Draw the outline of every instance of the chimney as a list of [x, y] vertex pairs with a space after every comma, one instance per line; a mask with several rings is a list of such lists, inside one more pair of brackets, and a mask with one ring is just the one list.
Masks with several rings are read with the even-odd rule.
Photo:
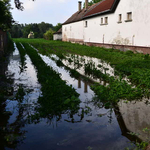
[[88, 0], [85, 0], [85, 10], [89, 9], [88, 8]]
[[80, 12], [81, 11], [81, 7], [82, 3], [81, 1], [78, 1], [78, 11]]

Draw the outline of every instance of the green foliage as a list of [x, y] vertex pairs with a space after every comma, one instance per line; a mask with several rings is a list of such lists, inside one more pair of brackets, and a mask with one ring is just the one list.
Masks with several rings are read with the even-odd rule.
[[13, 21], [13, 20], [10, 10], [11, 9], [10, 0], [2, 0], [4, 1], [0, 1], [0, 28], [6, 31], [6, 30], [10, 29], [11, 25]]
[[15, 24], [17, 23], [13, 24], [13, 25], [10, 32], [11, 32], [12, 39], [13, 38], [19, 38], [24, 37], [22, 38], [27, 38], [29, 33], [31, 32], [29, 31], [33, 31], [34, 33], [34, 38], [43, 38], [43, 34], [49, 29], [52, 28], [50, 29], [54, 29], [54, 26], [51, 24], [43, 22], [42, 22], [38, 24], [37, 23], [25, 24]]
[[62, 24], [60, 23], [56, 23], [58, 24], [54, 27], [54, 31], [57, 32], [62, 26]]
[[22, 102], [26, 93], [25, 92], [23, 87], [21, 86], [23, 85], [20, 85], [15, 97], [15, 98], [17, 101]]
[[[103, 0], [92, 0], [88, 2], [89, 7], [90, 6]], [[85, 7], [85, 3], [84, 2], [83, 7]]]
[[54, 32], [51, 28], [47, 31], [46, 32], [44, 35], [44, 39], [49, 40], [53, 40], [53, 34]]

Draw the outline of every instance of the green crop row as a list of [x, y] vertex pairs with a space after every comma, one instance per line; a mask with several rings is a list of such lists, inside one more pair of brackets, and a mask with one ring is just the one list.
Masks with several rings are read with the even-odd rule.
[[[149, 93], [150, 85], [150, 79], [149, 75], [150, 71], [150, 59], [149, 55], [140, 54], [138, 53], [134, 54], [132, 51], [128, 51], [124, 52], [118, 50], [112, 49], [108, 49], [97, 47], [91, 47], [83, 45], [68, 43], [70, 42], [52, 41], [47, 41], [42, 39], [32, 40], [26, 39], [28, 40], [20, 39], [19, 40], [19, 41], [26, 42], [31, 44], [36, 48], [38, 49], [40, 53], [45, 54], [43, 55], [55, 54], [61, 57], [65, 54], [69, 53], [88, 56], [98, 58], [110, 64], [115, 70], [115, 74], [121, 77], [122, 79], [125, 75], [126, 76], [132, 84], [131, 85], [126, 82], [126, 81], [113, 78], [113, 82], [111, 77], [110, 77], [105, 74], [104, 75], [95, 68], [93, 71], [90, 67], [89, 69], [88, 63], [85, 67], [87, 73], [92, 73], [92, 74], [97, 76], [99, 75], [106, 80], [110, 82], [108, 86], [97, 85], [97, 83], [95, 88], [93, 88], [100, 97], [102, 99], [106, 96], [108, 100], [117, 101], [120, 99], [132, 99], [144, 97], [148, 97], [149, 99], [150, 91]], [[16, 42], [19, 39], [15, 39]], [[137, 86], [134, 88], [132, 87]], [[106, 91], [108, 92], [103, 92]]]
[[[80, 100], [78, 98], [79, 95], [76, 92], [71, 86], [66, 85], [66, 82], [62, 80], [61, 81], [60, 74], [55, 72], [52, 68], [53, 67], [47, 66], [47, 65], [38, 54], [35, 50], [26, 43], [23, 43], [23, 45], [27, 54], [28, 54], [37, 71], [37, 74], [38, 80], [41, 85], [42, 96], [40, 98], [39, 96], [38, 103], [40, 104], [36, 109], [36, 111], [35, 115], [31, 117], [32, 121], [35, 120], [37, 121], [40, 118], [46, 118], [53, 119], [53, 117], [57, 117], [59, 118], [64, 112], [64, 114], [69, 112], [71, 113], [75, 113], [77, 110], [78, 112]], [[18, 49], [20, 49], [22, 48], [18, 45], [20, 44], [18, 42], [17, 45]]]

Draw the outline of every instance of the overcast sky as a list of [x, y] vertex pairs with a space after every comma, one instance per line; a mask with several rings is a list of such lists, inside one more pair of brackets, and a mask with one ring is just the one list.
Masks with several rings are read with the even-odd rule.
[[[28, 23], [39, 23], [43, 21], [43, 22], [48, 23], [55, 25], [58, 23], [62, 23], [67, 20], [70, 16], [78, 10], [78, 2], [79, 0], [35, 0], [34, 2], [31, 0], [21, 0], [25, 9], [22, 11], [17, 10], [14, 5], [14, 0], [11, 0], [12, 7], [15, 9], [11, 10], [14, 20], [18, 22], [17, 23], [21, 24], [21, 23], [25, 24], [24, 23], [30, 24]], [[79, 1], [82, 1], [82, 5], [85, 0], [81, 0]]]

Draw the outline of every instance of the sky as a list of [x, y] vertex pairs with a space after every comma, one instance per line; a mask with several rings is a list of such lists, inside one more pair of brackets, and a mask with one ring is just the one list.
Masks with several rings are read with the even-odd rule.
[[16, 9], [14, 4], [14, 0], [11, 0], [11, 4], [13, 8], [11, 11], [14, 19], [17, 23], [21, 24], [21, 23], [25, 24], [34, 23], [42, 23], [40, 22], [50, 23], [54, 25], [54, 26], [58, 23], [62, 23], [66, 21], [71, 15], [77, 11], [78, 11], [78, 1], [82, 1], [82, 7], [85, 0], [35, 0], [34, 2], [31, 0], [21, 0], [19, 1], [23, 2], [24, 10], [22, 11]]

